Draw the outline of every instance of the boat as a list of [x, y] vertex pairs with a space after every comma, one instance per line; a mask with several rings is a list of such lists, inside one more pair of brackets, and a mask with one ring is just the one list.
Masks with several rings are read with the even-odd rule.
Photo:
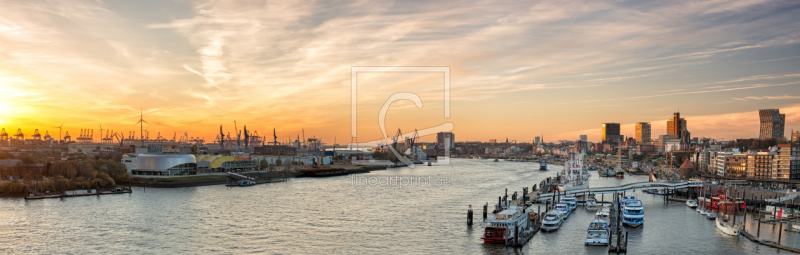
[[563, 215], [558, 212], [554, 211], [551, 211], [546, 214], [543, 217], [541, 229], [548, 232], [557, 230], [561, 225], [563, 223], [563, 219], [564, 219]]
[[721, 230], [724, 233], [729, 235], [738, 236], [740, 232], [740, 230], [742, 226], [741, 224], [734, 224], [727, 220], [727, 217], [717, 217], [715, 221], [716, 223], [717, 228]]
[[495, 159], [494, 162], [499, 162], [499, 159]]
[[598, 209], [597, 206], [597, 202], [594, 196], [592, 195], [586, 200], [585, 205], [585, 209], [588, 210], [593, 211]]
[[236, 185], [237, 186], [253, 186], [257, 184], [255, 181], [249, 180], [239, 180]]
[[693, 208], [697, 208], [698, 206], [697, 202], [693, 199], [688, 199], [686, 202], [687, 207]]
[[591, 222], [587, 231], [587, 236], [585, 241], [585, 245], [608, 245], [609, 240], [610, 236], [609, 225], [609, 221], [601, 219], [595, 219], [591, 221]]
[[618, 160], [617, 165], [614, 172], [615, 172], [615, 176], [618, 178], [624, 178], [624, 171], [621, 166], [621, 154], [620, 156], [621, 151], [621, 147], [619, 147], [617, 157], [618, 155]]
[[710, 220], [715, 220], [716, 218], [716, 214], [714, 213], [708, 213], [706, 216], [707, 219]]
[[562, 196], [560, 200], [560, 203], [564, 203], [569, 205], [570, 210], [575, 210], [577, 207], [577, 199], [573, 196]]
[[561, 172], [560, 177], [561, 181], [558, 186], [558, 190], [563, 192], [572, 190], [581, 189], [585, 189], [589, 187], [589, 179], [590, 175], [583, 169], [583, 152], [577, 153], [570, 153], [570, 157], [565, 163], [565, 170]]
[[637, 197], [631, 196], [627, 199], [623, 200], [622, 219], [623, 224], [634, 228], [643, 225], [644, 221], [644, 210], [642, 202]]
[[598, 219], [603, 219], [607, 221], [610, 221], [610, 209], [611, 209], [610, 205], [605, 205], [595, 214], [595, 218]]
[[556, 204], [553, 208], [553, 212], [554, 211], [563, 215], [561, 216], [565, 219], [567, 219], [570, 215], [572, 211], [572, 210], [569, 204], [563, 203], [558, 203], [560, 204]]
[[711, 212], [704, 210], [706, 209], [701, 208], [698, 212], [702, 215], [708, 215], [710, 212], [711, 214]]
[[540, 166], [539, 170], [541, 171], [545, 171], [549, 170], [547, 168], [547, 163], [544, 161], [540, 161]]
[[741, 200], [733, 201], [728, 200], [730, 199], [722, 190], [718, 190], [717, 196], [707, 197], [698, 197], [698, 205], [704, 207], [711, 211], [715, 211], [715, 210], [719, 209], [719, 211], [726, 211], [733, 210], [737, 208], [741, 208], [744, 203], [745, 202]]
[[517, 205], [517, 202], [512, 201], [507, 208], [495, 214], [495, 218], [487, 220], [484, 234], [481, 238], [486, 243], [494, 243], [505, 244], [509, 241], [513, 241], [516, 232], [521, 234], [525, 232], [532, 232], [533, 230], [532, 225], [530, 225], [530, 210], [524, 210], [524, 205]]

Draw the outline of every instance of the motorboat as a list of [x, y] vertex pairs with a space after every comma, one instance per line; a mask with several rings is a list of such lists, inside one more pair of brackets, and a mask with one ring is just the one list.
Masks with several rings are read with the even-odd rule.
[[556, 204], [553, 208], [553, 210], [563, 215], [561, 216], [566, 220], [569, 216], [570, 215], [572, 210], [569, 204], [563, 203], [558, 203], [560, 204]]
[[727, 217], [717, 217], [715, 221], [716, 223], [716, 227], [724, 233], [730, 235], [734, 236], [738, 236], [740, 232], [742, 225], [743, 224], [734, 224], [727, 219]]
[[577, 207], [577, 199], [573, 196], [562, 196], [560, 200], [560, 203], [564, 203], [569, 205], [570, 209], [571, 210], [575, 210]]
[[487, 220], [484, 234], [481, 238], [486, 243], [497, 243], [504, 244], [514, 239], [516, 233], [532, 232], [533, 228], [529, 221], [531, 210], [526, 211], [524, 205], [518, 205], [517, 202], [511, 202], [507, 208], [495, 214], [495, 218]]
[[588, 210], [593, 211], [598, 209], [597, 206], [597, 202], [594, 196], [590, 196], [585, 202], [585, 208]]
[[595, 219], [591, 221], [591, 222], [587, 231], [587, 236], [585, 241], [585, 245], [608, 245], [610, 236], [609, 221], [601, 219]]
[[706, 216], [707, 219], [710, 220], [715, 220], [717, 218], [715, 213], [708, 213]]
[[543, 216], [541, 229], [548, 232], [557, 230], [562, 225], [564, 218], [562, 214], [556, 211], [551, 211], [547, 213]]
[[644, 221], [644, 210], [643, 206], [642, 201], [634, 197], [628, 198], [630, 199], [623, 200], [622, 219], [623, 224], [634, 228], [643, 225]]
[[605, 205], [595, 214], [595, 218], [598, 219], [602, 219], [608, 221], [610, 221], [610, 212], [611, 208], [609, 205]]
[[692, 199], [688, 199], [686, 202], [687, 207], [693, 208], [697, 208], [698, 206], [698, 202], [697, 204], [696, 200]]

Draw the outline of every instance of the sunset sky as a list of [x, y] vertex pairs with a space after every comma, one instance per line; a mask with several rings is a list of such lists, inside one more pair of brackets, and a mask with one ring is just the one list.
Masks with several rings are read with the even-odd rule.
[[399, 128], [406, 132], [452, 122], [457, 141], [516, 140], [523, 143], [543, 134], [546, 140], [575, 139], [586, 133], [591, 141], [599, 141], [602, 122], [620, 122], [623, 135], [634, 135], [634, 122], [651, 121], [654, 138], [665, 133], [666, 120], [679, 109], [693, 136], [725, 139], [758, 137], [758, 109], [777, 108], [787, 115], [786, 134], [800, 126], [800, 1], [496, 1], [355, 1], [333, 2], [254, 1], [0, 1], [0, 126], [13, 134], [19, 127], [29, 136], [37, 128], [57, 137], [60, 124], [76, 138], [81, 128], [110, 129], [119, 132], [138, 131], [139, 109], [143, 109], [152, 139], [158, 131], [170, 140], [175, 132], [213, 140], [221, 125], [233, 134], [234, 121], [271, 138], [272, 129], [276, 127], [280, 142], [295, 138], [304, 128], [306, 137], [315, 136], [329, 144], [350, 142], [351, 66], [438, 66], [451, 68], [451, 118], [443, 118], [443, 75], [420, 73], [371, 73], [358, 75], [358, 141], [381, 139], [377, 113], [391, 94], [402, 92], [417, 93], [425, 105], [419, 110], [408, 101], [392, 104], [385, 124], [391, 135]]

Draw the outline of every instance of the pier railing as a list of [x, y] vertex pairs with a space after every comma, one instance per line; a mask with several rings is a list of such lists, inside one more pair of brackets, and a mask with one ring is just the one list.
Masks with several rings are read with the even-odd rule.
[[684, 182], [673, 183], [661, 182], [644, 182], [632, 183], [614, 187], [587, 188], [558, 192], [543, 193], [539, 194], [538, 201], [546, 201], [552, 199], [554, 195], [568, 195], [591, 194], [607, 194], [631, 190], [642, 190], [640, 191], [656, 189], [678, 189], [690, 187], [695, 187], [702, 184], [702, 181], [688, 181]]

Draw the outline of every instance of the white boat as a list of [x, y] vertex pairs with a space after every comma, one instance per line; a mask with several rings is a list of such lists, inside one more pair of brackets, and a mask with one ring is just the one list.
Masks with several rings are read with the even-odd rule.
[[529, 219], [531, 211], [529, 210], [524, 210], [524, 205], [519, 205], [515, 202], [511, 202], [507, 209], [501, 211], [496, 214], [494, 219], [488, 219], [486, 222], [485, 232], [481, 239], [483, 239], [485, 243], [500, 243], [504, 244], [514, 239], [516, 233], [533, 232], [533, 226], [529, 225], [530, 221]]
[[644, 210], [642, 202], [638, 198], [632, 197], [623, 201], [622, 218], [622, 223], [633, 228], [643, 225], [644, 221]]
[[704, 209], [700, 209], [699, 213], [702, 215], [707, 215], [712, 212], [709, 212]]
[[739, 235], [742, 226], [741, 224], [737, 224], [735, 225], [728, 221], [727, 221], [721, 217], [717, 217], [717, 219], [715, 220], [717, 228], [721, 230], [722, 232], [726, 234], [735, 236]]
[[588, 210], [593, 211], [598, 209], [597, 206], [597, 202], [595, 198], [594, 197], [590, 197], [586, 200], [585, 205], [585, 209]]
[[686, 202], [687, 207], [693, 208], [697, 208], [698, 207], [698, 203], [693, 199], [688, 199]]
[[560, 204], [556, 204], [553, 208], [553, 211], [555, 211], [558, 213], [560, 213], [565, 220], [570, 216], [572, 210], [568, 204], [564, 203], [558, 203]]
[[717, 217], [715, 213], [708, 213], [706, 216], [707, 219], [711, 220], [715, 220]]
[[571, 210], [575, 210], [577, 207], [577, 199], [573, 196], [562, 196], [560, 199], [560, 203], [568, 204]]
[[556, 211], [549, 211], [544, 217], [543, 216], [541, 229], [545, 231], [552, 231], [556, 230], [560, 227], [563, 222], [564, 218], [562, 214]]
[[595, 218], [598, 219], [602, 219], [608, 221], [610, 221], [610, 207], [609, 205], [605, 205], [596, 213]]
[[558, 190], [563, 192], [566, 191], [581, 189], [585, 189], [589, 187], [589, 179], [590, 175], [588, 173], [583, 167], [583, 152], [577, 153], [570, 153], [570, 157], [565, 163], [564, 170], [561, 174], [561, 182], [558, 187]]
[[591, 222], [587, 232], [587, 236], [585, 241], [585, 245], [608, 245], [609, 240], [610, 236], [609, 225], [609, 221], [601, 219], [595, 219]]

